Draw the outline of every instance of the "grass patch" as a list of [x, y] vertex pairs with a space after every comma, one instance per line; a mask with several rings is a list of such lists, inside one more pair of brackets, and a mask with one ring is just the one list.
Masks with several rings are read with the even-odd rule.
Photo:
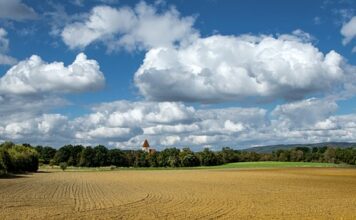
[[230, 163], [218, 166], [215, 167], [218, 168], [267, 168], [274, 168], [293, 167], [352, 167], [351, 165], [343, 164], [326, 163], [312, 162], [287, 162], [267, 161], [261, 161], [257, 162], [244, 162]]

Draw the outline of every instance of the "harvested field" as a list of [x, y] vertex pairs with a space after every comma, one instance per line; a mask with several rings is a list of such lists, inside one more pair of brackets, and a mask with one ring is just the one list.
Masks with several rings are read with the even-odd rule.
[[344, 168], [279, 168], [277, 169], [259, 169], [184, 170], [118, 171], [96, 172], [61, 172], [39, 173], [18, 178], [0, 179], [0, 219], [150, 219], [306, 219], [356, 219], [356, 169]]

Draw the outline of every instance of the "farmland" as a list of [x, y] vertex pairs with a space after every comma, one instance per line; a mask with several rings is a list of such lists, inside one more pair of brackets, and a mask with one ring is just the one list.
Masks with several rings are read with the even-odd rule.
[[270, 219], [327, 219], [333, 218], [356, 219], [356, 170], [351, 168], [299, 167], [276, 167], [265, 169], [238, 169], [234, 168], [178, 170], [130, 170], [126, 169], [102, 172], [97, 171], [89, 172], [61, 172], [57, 171], [43, 172], [11, 178], [0, 179], [0, 219], [118, 219], [212, 219], [217, 218], [226, 219], [247, 218]]

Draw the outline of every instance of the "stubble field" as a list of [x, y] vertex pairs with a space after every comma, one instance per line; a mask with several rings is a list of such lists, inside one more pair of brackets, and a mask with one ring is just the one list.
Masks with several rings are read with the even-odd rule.
[[97, 172], [60, 172], [38, 173], [17, 178], [0, 179], [0, 219], [171, 219], [301, 219], [356, 219], [356, 170], [347, 168], [275, 168], [273, 169], [250, 169], [246, 170], [236, 169], [208, 170], [157, 170], [143, 171], [133, 170]]

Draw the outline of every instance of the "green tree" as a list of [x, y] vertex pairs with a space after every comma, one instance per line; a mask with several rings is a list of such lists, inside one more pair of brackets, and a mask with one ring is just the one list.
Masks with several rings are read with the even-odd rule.
[[36, 172], [38, 169], [38, 164], [39, 166], [38, 159], [38, 154], [36, 150], [31, 147], [28, 147], [20, 145], [15, 145], [5, 151], [9, 152], [8, 153], [11, 159], [11, 168], [7, 168], [9, 172], [23, 172], [21, 171]]
[[10, 156], [8, 152], [4, 149], [0, 148], [0, 174], [5, 174], [10, 170], [12, 169], [12, 164]]
[[148, 160], [150, 167], [159, 167], [158, 157], [158, 153], [156, 152], [157, 153], [152, 153], [148, 155]]
[[183, 167], [190, 167], [199, 166], [200, 164], [199, 158], [194, 154], [188, 154], [184, 156], [181, 161]]
[[188, 148], [184, 148], [180, 151], [179, 155], [180, 161], [181, 162], [181, 166], [186, 167], [190, 167], [199, 166], [200, 164], [199, 158]]
[[266, 153], [262, 153], [260, 156], [259, 162], [260, 161], [271, 161], [272, 159], [272, 154]]
[[7, 142], [3, 142], [1, 145], [0, 143], [0, 148], [5, 149], [6, 150], [11, 148], [15, 146], [16, 145], [12, 142], [6, 141]]
[[102, 145], [99, 145], [95, 147], [94, 146], [95, 156], [93, 160], [94, 166], [98, 167], [102, 166], [106, 166], [109, 165], [108, 162], [108, 149]]
[[228, 147], [223, 147], [221, 151], [219, 153], [224, 163], [238, 162], [238, 158], [236, 152], [232, 149]]
[[72, 152], [73, 146], [71, 145], [66, 145], [62, 147], [61, 147], [56, 153], [54, 157], [54, 159], [57, 165], [58, 164], [62, 162], [68, 162], [69, 159], [71, 155], [71, 150]]
[[59, 163], [59, 165], [63, 172], [64, 171], [66, 170], [68, 165], [67, 164], [66, 162], [63, 162]]
[[148, 167], [150, 166], [149, 161], [149, 154], [140, 150], [141, 151], [136, 151], [135, 154], [134, 167]]
[[217, 156], [214, 152], [207, 148], [206, 148], [201, 152], [199, 153], [200, 161], [201, 161], [201, 165], [206, 166], [211, 166], [218, 165], [223, 163], [222, 159]]
[[0, 176], [1, 176], [5, 174], [7, 174], [7, 170], [1, 160], [0, 161]]
[[80, 145], [75, 145], [71, 150], [72, 163], [71, 165], [75, 166], [79, 166], [80, 158], [81, 158], [81, 154], [84, 148], [84, 146]]
[[56, 153], [56, 149], [53, 148], [48, 146], [44, 147], [40, 146], [36, 146], [35, 148], [36, 150], [39, 154], [39, 159], [45, 164], [49, 164], [50, 160], [54, 157]]
[[125, 153], [118, 149], [112, 149], [108, 151], [108, 163], [109, 165], [113, 165], [119, 167], [124, 167], [128, 166], [128, 162]]
[[292, 149], [290, 152], [290, 161], [298, 162], [303, 161], [304, 157], [304, 152], [302, 150]]
[[167, 148], [165, 149], [159, 153], [158, 158], [158, 162], [160, 167], [168, 167], [173, 165], [180, 164], [179, 153], [180, 155], [180, 150], [176, 148]]
[[51, 159], [49, 163], [49, 164], [53, 169], [53, 167], [56, 163], [54, 159]]
[[82, 150], [80, 160], [79, 165], [85, 167], [94, 167], [95, 165], [94, 160], [93, 160], [96, 155], [96, 154], [93, 148], [89, 146]]
[[336, 149], [334, 148], [329, 148], [331, 147], [327, 148], [323, 155], [324, 155], [324, 158], [325, 162], [334, 163], [336, 160]]
[[179, 167], [180, 165], [180, 161], [179, 157], [172, 155], [173, 156], [169, 156], [168, 159], [168, 165], [171, 167]]

